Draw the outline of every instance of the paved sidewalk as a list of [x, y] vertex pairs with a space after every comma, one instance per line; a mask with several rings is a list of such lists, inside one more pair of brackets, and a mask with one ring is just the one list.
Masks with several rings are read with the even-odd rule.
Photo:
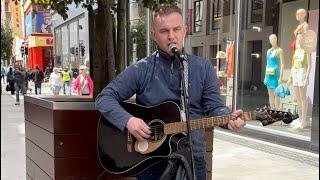
[[[216, 130], [215, 132], [213, 156], [213, 180], [277, 180], [315, 180], [319, 178], [319, 155], [290, 148], [263, 142], [256, 140], [230, 134], [222, 131]], [[25, 160], [25, 143], [24, 120], [24, 112], [23, 99], [20, 106], [14, 105], [15, 99], [10, 95], [6, 94], [1, 96], [1, 180], [22, 180], [26, 179]]]
[[24, 111], [23, 99], [20, 106], [14, 105], [15, 99], [10, 95], [1, 95], [1, 180], [26, 180], [26, 173], [25, 167], [26, 169], [25, 146]]

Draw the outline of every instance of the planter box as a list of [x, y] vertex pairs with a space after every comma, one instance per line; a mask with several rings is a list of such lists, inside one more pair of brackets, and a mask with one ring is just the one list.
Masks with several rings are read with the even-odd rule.
[[[104, 170], [100, 164], [97, 153], [97, 126], [99, 118], [99, 112], [95, 110], [93, 101], [89, 98], [75, 96], [65, 97], [53, 97], [25, 96], [24, 104], [25, 112], [25, 124], [26, 146], [26, 167], [27, 179], [48, 180], [95, 180]], [[125, 178], [107, 173], [100, 179], [136, 179], [134, 178]]]
[[[26, 167], [27, 179], [34, 180], [96, 180], [104, 170], [100, 164], [97, 152], [97, 126], [99, 118], [99, 112], [94, 107], [94, 103], [91, 98], [75, 96], [47, 97], [49, 96], [25, 96], [24, 98], [26, 156]], [[205, 137], [206, 141], [206, 145], [207, 179], [211, 179], [212, 155], [212, 145], [213, 135], [212, 130], [208, 130]], [[107, 173], [100, 179], [137, 179], [133, 177], [123, 177]]]

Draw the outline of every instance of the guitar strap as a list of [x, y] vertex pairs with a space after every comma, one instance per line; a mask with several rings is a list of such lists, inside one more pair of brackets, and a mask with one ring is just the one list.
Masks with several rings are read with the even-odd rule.
[[[182, 81], [184, 81], [186, 86], [186, 93], [187, 97], [189, 97], [188, 92], [188, 62], [186, 56], [183, 56], [184, 61], [183, 59], [184, 75], [184, 79], [185, 80], [181, 79], [181, 101], [180, 99], [181, 103], [181, 115], [182, 121], [186, 122], [186, 105], [184, 103], [183, 98], [184, 100], [184, 95], [182, 85]], [[188, 98], [187, 99], [188, 101]]]

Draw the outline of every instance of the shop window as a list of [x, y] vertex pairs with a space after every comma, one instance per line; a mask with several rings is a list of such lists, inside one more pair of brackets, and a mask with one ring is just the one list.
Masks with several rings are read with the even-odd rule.
[[200, 47], [193, 47], [192, 50], [193, 55], [195, 55], [201, 57], [203, 56], [203, 46], [198, 46]]
[[213, 20], [212, 24], [212, 28], [213, 30], [218, 29], [220, 29], [221, 25], [221, 19], [222, 21], [221, 14], [220, 0], [214, 0], [213, 3], [213, 16], [212, 20]]
[[263, 0], [252, 0], [251, 3], [251, 23], [257, 23], [262, 22], [263, 14]]
[[[221, 45], [217, 46], [218, 45], [211, 45], [209, 51], [209, 58], [213, 61], [211, 61], [213, 66], [217, 66], [219, 69], [219, 58], [217, 58], [217, 54], [219, 50], [220, 51], [221, 49]], [[218, 48], [219, 46], [219, 49]]]
[[201, 32], [202, 30], [202, 23], [203, 1], [201, 0], [199, 1], [195, 1], [194, 4], [194, 31], [197, 32]]

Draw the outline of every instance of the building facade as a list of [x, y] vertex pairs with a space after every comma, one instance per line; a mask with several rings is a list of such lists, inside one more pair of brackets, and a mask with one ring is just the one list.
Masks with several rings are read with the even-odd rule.
[[90, 67], [89, 39], [89, 14], [87, 10], [82, 8], [78, 8], [74, 5], [70, 5], [68, 13], [68, 19], [64, 20], [62, 18], [59, 14], [53, 13], [53, 26], [52, 30], [54, 34], [54, 66], [59, 67], [67, 67], [76, 72], [80, 65], [86, 65], [89, 69]]
[[11, 64], [15, 62], [22, 63], [23, 58], [20, 49], [21, 45], [23, 41], [23, 19], [22, 6], [22, 2], [19, 1], [15, 3], [15, 2], [8, 0], [5, 0], [1, 1], [1, 19], [2, 23], [7, 22], [8, 22], [10, 26], [12, 29], [12, 36], [14, 40], [13, 42], [12, 53], [12, 58], [6, 62], [5, 63], [6, 65]]
[[52, 66], [53, 62], [53, 36], [51, 31], [52, 23], [52, 19], [51, 14], [49, 10], [45, 9], [40, 5], [32, 4], [30, 0], [26, 0], [28, 1], [23, 1], [24, 29], [24, 42], [21, 46], [25, 48], [24, 55], [25, 66], [29, 69], [34, 69], [37, 65], [43, 72], [47, 68]]

